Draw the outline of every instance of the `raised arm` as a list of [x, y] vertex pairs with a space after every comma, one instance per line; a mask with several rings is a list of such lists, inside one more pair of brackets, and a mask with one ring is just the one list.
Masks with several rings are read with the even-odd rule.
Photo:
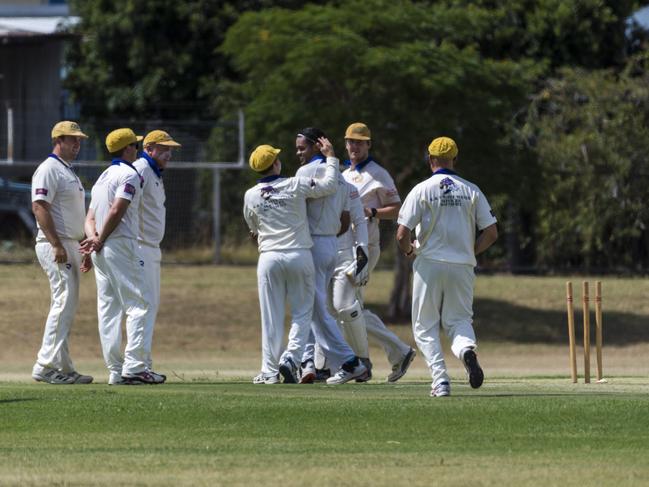
[[339, 161], [336, 157], [331, 143], [326, 137], [322, 137], [318, 140], [318, 144], [321, 149], [322, 154], [326, 156], [326, 165], [325, 172], [322, 178], [299, 178], [302, 180], [301, 184], [303, 188], [305, 196], [311, 198], [317, 198], [330, 195], [336, 192], [338, 184], [339, 165]]

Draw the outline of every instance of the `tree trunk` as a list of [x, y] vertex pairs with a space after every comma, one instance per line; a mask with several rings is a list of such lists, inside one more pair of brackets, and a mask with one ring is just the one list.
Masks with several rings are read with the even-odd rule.
[[396, 247], [395, 272], [393, 289], [390, 296], [388, 311], [388, 318], [392, 321], [397, 321], [410, 319], [411, 315], [411, 281], [412, 261], [403, 256]]

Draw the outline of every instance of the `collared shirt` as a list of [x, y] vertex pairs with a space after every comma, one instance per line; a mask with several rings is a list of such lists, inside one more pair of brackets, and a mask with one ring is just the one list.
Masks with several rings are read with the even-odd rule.
[[[338, 173], [336, 193], [320, 198], [311, 198], [307, 200], [307, 216], [311, 235], [326, 236], [336, 236], [340, 229], [340, 222], [341, 212], [349, 210], [346, 183], [342, 175]], [[326, 160], [323, 155], [319, 154], [312, 158], [309, 162], [301, 166], [296, 173], [296, 177], [318, 178], [322, 178], [324, 174], [326, 165], [324, 164]]]
[[476, 265], [474, 247], [476, 239], [476, 229], [481, 230], [493, 224], [497, 221], [486, 198], [476, 185], [460, 177], [452, 171], [443, 169], [437, 171], [427, 180], [415, 186], [406, 198], [400, 210], [398, 223], [416, 231], [417, 239], [420, 245], [418, 256], [433, 260], [457, 264]]
[[90, 208], [95, 211], [96, 229], [100, 234], [115, 198], [121, 198], [131, 202], [120, 222], [108, 238], [115, 238], [120, 237], [136, 239], [138, 234], [140, 200], [144, 181], [135, 167], [125, 161], [116, 159], [99, 177], [92, 189]]
[[[80, 240], [84, 238], [85, 201], [85, 192], [81, 182], [70, 164], [64, 161], [54, 154], [50, 154], [38, 167], [32, 176], [32, 202], [39, 201], [45, 201], [50, 204], [50, 213], [52, 217], [57, 235], [61, 238], [67, 239]], [[39, 224], [36, 242], [46, 242], [47, 240]]]
[[[350, 167], [342, 173], [347, 182], [355, 186], [360, 195], [363, 207], [372, 208], [381, 208], [385, 206], [401, 202], [395, 183], [388, 172], [369, 156], [367, 159], [359, 164], [353, 169]], [[377, 217], [368, 221], [368, 233], [370, 245], [379, 245], [380, 236], [379, 229], [379, 223]]]
[[278, 176], [270, 176], [259, 180], [257, 185], [251, 188], [245, 193], [243, 211], [244, 218], [251, 232], [257, 235], [259, 252], [311, 248], [313, 244], [310, 234], [306, 211], [306, 199], [323, 197], [334, 193], [337, 187], [338, 165], [338, 158], [327, 158], [326, 169], [324, 175], [321, 179], [316, 178], [300, 177], [286, 178]]
[[165, 204], [166, 198], [162, 176], [162, 172], [155, 161], [147, 154], [143, 151], [140, 158], [135, 161], [133, 165], [144, 178], [141, 201], [139, 208], [139, 220], [138, 241], [150, 246], [158, 247], [165, 234], [166, 212]]

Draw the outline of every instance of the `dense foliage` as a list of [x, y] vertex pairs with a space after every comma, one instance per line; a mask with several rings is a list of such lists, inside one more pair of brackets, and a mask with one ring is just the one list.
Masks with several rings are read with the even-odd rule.
[[[642, 193], [646, 177], [646, 68], [643, 61], [646, 33], [627, 22], [630, 15], [645, 2], [628, 0], [428, 0], [359, 0], [310, 2], [246, 0], [229, 2], [152, 0], [72, 1], [82, 20], [77, 29], [84, 40], [70, 49], [68, 85], [89, 117], [116, 115], [165, 119], [224, 118], [243, 106], [247, 117], [247, 146], [270, 142], [283, 148], [287, 171], [296, 168], [291, 154], [296, 130], [306, 125], [320, 126], [331, 136], [339, 154], [343, 155], [342, 134], [348, 122], [364, 120], [374, 131], [374, 155], [393, 173], [403, 195], [428, 173], [423, 161], [427, 143], [440, 133], [454, 137], [460, 145], [459, 173], [480, 184], [496, 208], [504, 237], [489, 255], [491, 263], [514, 267], [649, 268]], [[235, 201], [253, 175], [225, 175], [227, 196]], [[239, 221], [239, 208], [234, 204], [224, 221]]]

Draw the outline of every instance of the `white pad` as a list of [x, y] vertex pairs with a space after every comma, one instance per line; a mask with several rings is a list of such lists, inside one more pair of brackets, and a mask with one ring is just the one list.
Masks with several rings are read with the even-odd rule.
[[351, 306], [344, 308], [339, 311], [338, 316], [341, 322], [341, 327], [346, 340], [357, 356], [363, 358], [369, 358], [368, 339], [362, 307], [356, 299]]

